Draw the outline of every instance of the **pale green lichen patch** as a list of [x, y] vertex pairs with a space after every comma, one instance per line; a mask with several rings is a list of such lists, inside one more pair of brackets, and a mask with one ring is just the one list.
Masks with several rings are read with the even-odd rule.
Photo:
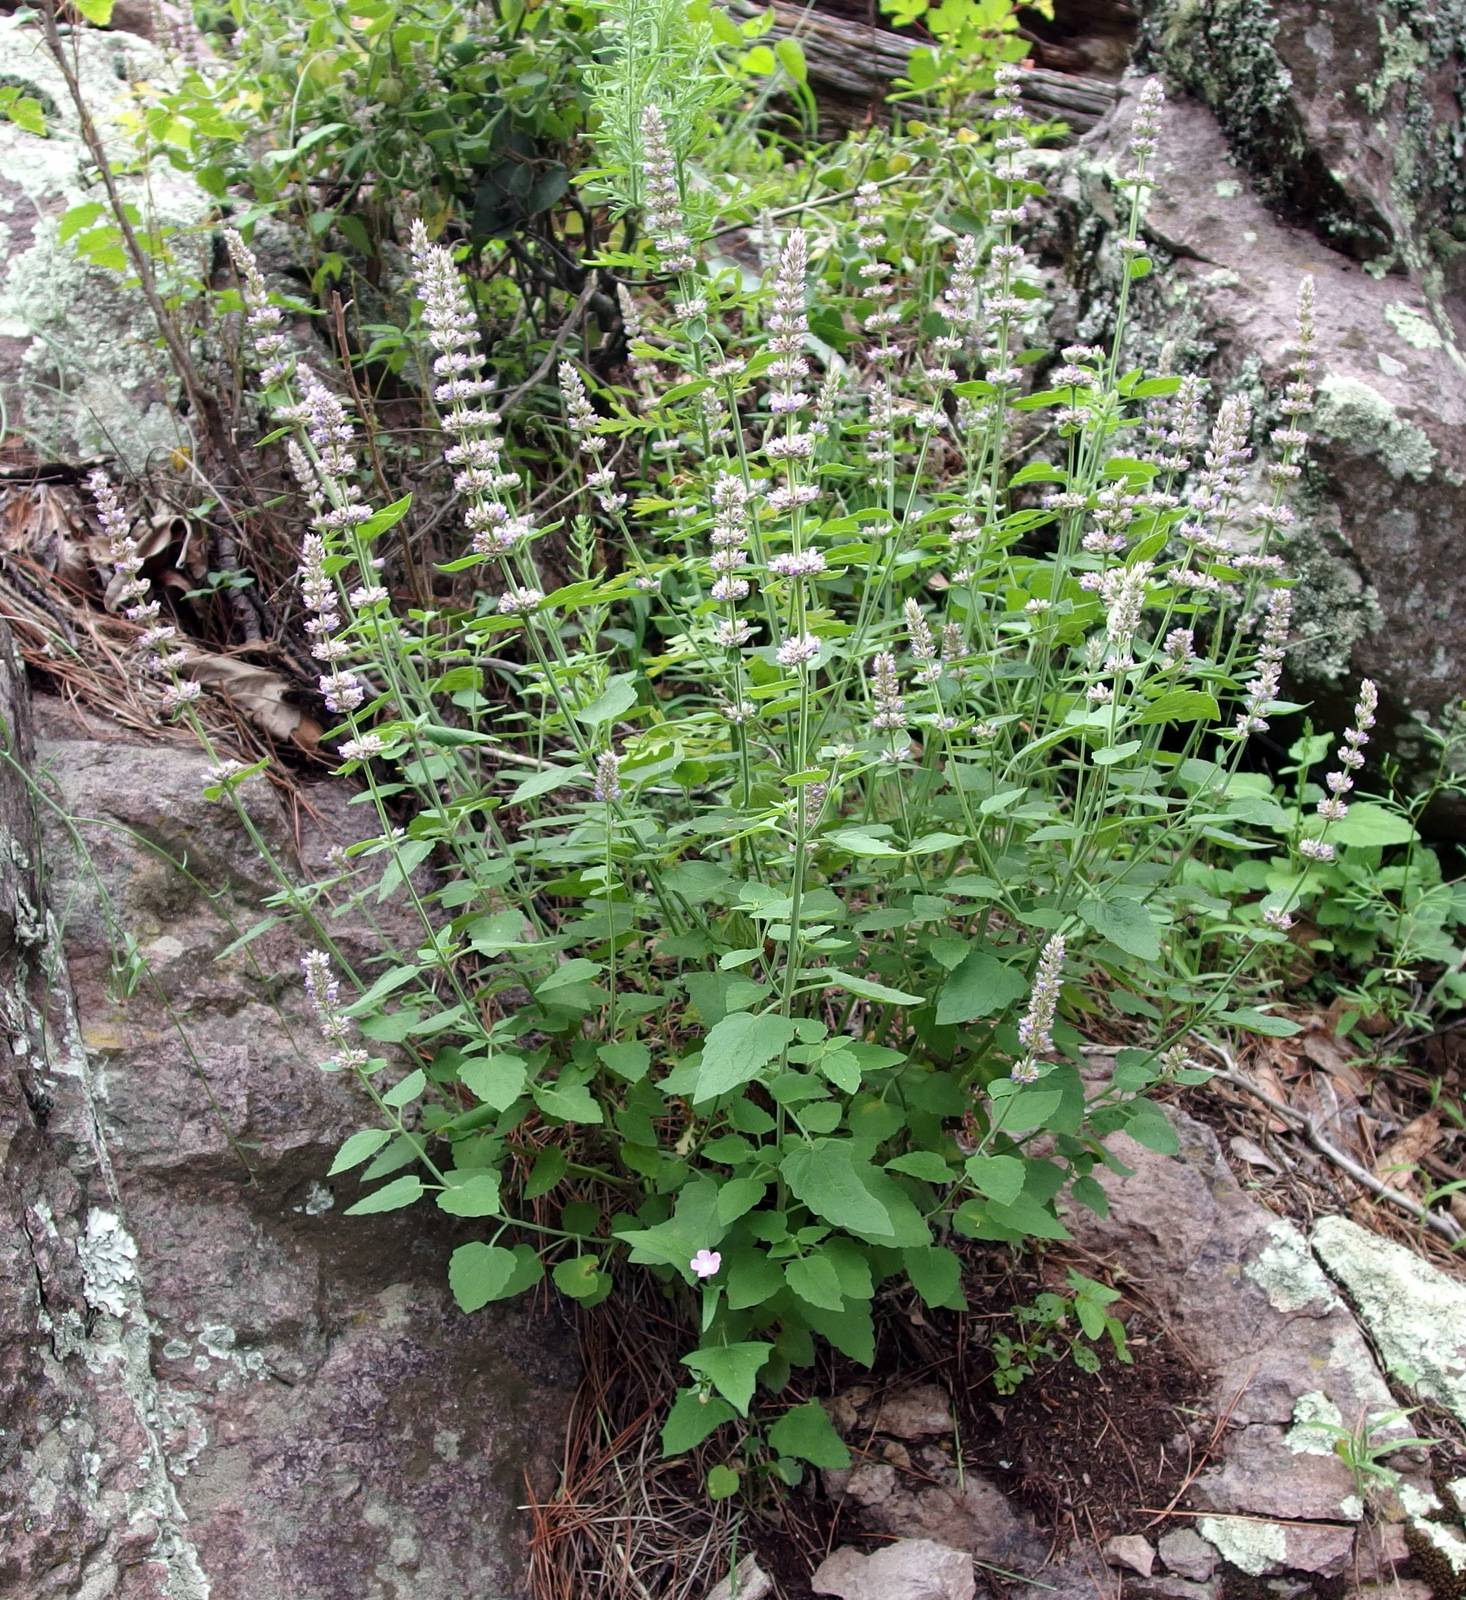
[[1352, 1301], [1387, 1369], [1415, 1389], [1420, 1396], [1448, 1407], [1458, 1419], [1466, 1423], [1466, 1287], [1451, 1280], [1404, 1247], [1384, 1239], [1341, 1217], [1326, 1217], [1315, 1226], [1311, 1241], [1315, 1255]]
[[1224, 1560], [1248, 1575], [1258, 1576], [1286, 1564], [1286, 1529], [1278, 1523], [1239, 1517], [1202, 1517], [1197, 1525], [1199, 1533], [1215, 1547]]
[[1270, 1223], [1268, 1229], [1271, 1241], [1243, 1271], [1265, 1292], [1273, 1309], [1290, 1314], [1313, 1306], [1326, 1311], [1341, 1304], [1329, 1281], [1309, 1252], [1306, 1240], [1294, 1225], [1279, 1218]]
[[1444, 1509], [1436, 1496], [1405, 1482], [1397, 1488], [1401, 1505], [1411, 1519], [1413, 1529], [1442, 1555], [1454, 1573], [1466, 1574], [1466, 1539], [1459, 1531], [1436, 1519]]
[[1338, 1434], [1334, 1431], [1343, 1425], [1340, 1409], [1320, 1390], [1300, 1396], [1293, 1408], [1293, 1425], [1285, 1437], [1285, 1442], [1292, 1453], [1325, 1456], [1333, 1455]]
[[1391, 301], [1386, 306], [1383, 313], [1384, 319], [1397, 334], [1408, 344], [1417, 349], [1423, 350], [1440, 349], [1444, 344], [1443, 338], [1430, 319], [1420, 311], [1400, 301]]
[[1422, 430], [1402, 419], [1386, 396], [1357, 378], [1330, 372], [1320, 381], [1314, 427], [1320, 437], [1348, 444], [1365, 453], [1377, 455], [1393, 478], [1409, 477], [1422, 480], [1430, 476], [1436, 457], [1435, 448]]

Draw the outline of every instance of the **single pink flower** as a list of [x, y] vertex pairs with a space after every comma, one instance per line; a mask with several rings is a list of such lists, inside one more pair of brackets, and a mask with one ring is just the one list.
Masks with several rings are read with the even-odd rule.
[[716, 1274], [721, 1269], [721, 1256], [719, 1252], [702, 1249], [697, 1252], [690, 1262], [690, 1268], [698, 1278], [707, 1278]]

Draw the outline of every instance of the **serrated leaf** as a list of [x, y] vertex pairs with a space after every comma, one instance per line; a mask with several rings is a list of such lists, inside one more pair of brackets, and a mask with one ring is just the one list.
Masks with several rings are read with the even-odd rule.
[[787, 1412], [775, 1422], [769, 1431], [768, 1442], [779, 1455], [796, 1457], [822, 1469], [841, 1469], [850, 1465], [850, 1452], [839, 1436], [824, 1409], [817, 1401], [810, 1401]]
[[525, 1063], [517, 1057], [503, 1054], [471, 1059], [460, 1064], [458, 1075], [460, 1080], [478, 1100], [499, 1111], [505, 1111], [523, 1091], [527, 1075]]
[[514, 1275], [517, 1263], [515, 1253], [500, 1246], [474, 1242], [456, 1248], [449, 1261], [449, 1287], [461, 1311], [472, 1312], [499, 1297]]
[[857, 1158], [850, 1143], [826, 1139], [791, 1153], [781, 1164], [780, 1171], [795, 1196], [815, 1215], [841, 1228], [880, 1236], [894, 1233], [890, 1212], [872, 1193], [866, 1183], [880, 1177], [876, 1170]]
[[1079, 917], [1095, 932], [1127, 953], [1141, 960], [1153, 961], [1159, 958], [1161, 951], [1160, 933], [1146, 909], [1137, 901], [1119, 898], [1104, 900], [1092, 897], [1082, 902], [1079, 908]]
[[406, 1175], [396, 1179], [364, 1197], [345, 1210], [344, 1215], [351, 1216], [379, 1213], [403, 1208], [414, 1203], [424, 1192], [422, 1181], [415, 1175]]
[[460, 1174], [448, 1174], [450, 1186], [438, 1193], [437, 1202], [439, 1209], [451, 1215], [470, 1218], [498, 1215], [501, 1209], [500, 1194], [500, 1178], [497, 1172], [482, 1170], [465, 1176], [461, 1182], [455, 1181]]
[[373, 1128], [359, 1131], [348, 1137], [340, 1147], [327, 1175], [334, 1176], [349, 1170], [365, 1161], [385, 1144], [392, 1135], [387, 1129]]
[[958, 1024], [994, 1015], [1027, 993], [1030, 981], [1017, 969], [999, 960], [985, 949], [976, 949], [969, 952], [949, 976], [938, 997], [936, 1019], [939, 1024]]
[[908, 1275], [922, 1300], [928, 1307], [960, 1309], [966, 1304], [961, 1288], [961, 1263], [955, 1252], [944, 1246], [931, 1245], [902, 1251], [902, 1260]]
[[662, 1429], [661, 1440], [663, 1458], [681, 1454], [694, 1448], [724, 1423], [733, 1419], [736, 1413], [726, 1401], [716, 1396], [703, 1396], [696, 1390], [683, 1390], [678, 1393]]
[[692, 1098], [695, 1104], [705, 1102], [751, 1081], [770, 1062], [778, 1057], [797, 1032], [792, 1019], [772, 1014], [757, 1015], [737, 1011], [715, 1024], [705, 1039]]
[[692, 1352], [682, 1358], [682, 1364], [706, 1378], [740, 1415], [746, 1415], [758, 1375], [773, 1350], [772, 1344], [759, 1341], [746, 1341]]
[[784, 1271], [785, 1279], [790, 1289], [802, 1300], [809, 1304], [835, 1311], [843, 1307], [844, 1301], [839, 1278], [832, 1263], [819, 1255], [813, 1254], [787, 1262]]
[[[1004, 1155], [973, 1155], [965, 1164], [966, 1173], [980, 1193], [1001, 1204], [1011, 1203], [1022, 1192], [1026, 1177], [1025, 1163], [1017, 1157]], [[1056, 1109], [1061, 1097], [1054, 1093], [1053, 1104]], [[1007, 1121], [1005, 1116], [1001, 1125], [1008, 1132]]]

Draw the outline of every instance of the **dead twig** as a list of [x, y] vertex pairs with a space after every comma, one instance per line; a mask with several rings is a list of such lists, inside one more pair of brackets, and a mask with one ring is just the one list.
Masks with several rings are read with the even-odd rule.
[[1214, 1076], [1245, 1092], [1294, 1125], [1317, 1151], [1335, 1164], [1354, 1181], [1377, 1197], [1407, 1212], [1453, 1246], [1463, 1241], [1462, 1227], [1449, 1213], [1433, 1211], [1380, 1179], [1334, 1145], [1326, 1136], [1313, 1118], [1266, 1093], [1238, 1070], [1230, 1054], [1220, 1045], [1210, 1044], [1211, 1053], [1226, 1064], [1222, 1069], [1212, 1069]]

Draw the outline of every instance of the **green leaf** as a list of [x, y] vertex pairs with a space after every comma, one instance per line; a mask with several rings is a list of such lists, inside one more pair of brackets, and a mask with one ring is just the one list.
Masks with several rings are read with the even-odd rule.
[[649, 1071], [651, 1056], [647, 1046], [637, 1041], [601, 1045], [597, 1052], [599, 1059], [616, 1075], [633, 1084], [641, 1081]]
[[1146, 725], [1173, 722], [1217, 722], [1220, 718], [1220, 708], [1215, 698], [1207, 692], [1191, 689], [1173, 689], [1161, 695], [1132, 719], [1135, 724]]
[[598, 1294], [605, 1285], [606, 1277], [599, 1269], [599, 1259], [593, 1255], [582, 1255], [558, 1262], [552, 1272], [552, 1279], [558, 1289], [572, 1299], [586, 1300]]
[[819, 1468], [838, 1469], [848, 1467], [851, 1461], [850, 1452], [836, 1431], [823, 1407], [815, 1400], [787, 1411], [769, 1430], [768, 1443], [778, 1454], [802, 1459]]
[[1131, 1106], [1124, 1128], [1131, 1137], [1147, 1148], [1165, 1155], [1176, 1155], [1180, 1148], [1178, 1137], [1170, 1121], [1156, 1104], [1141, 1098]]
[[554, 1189], [568, 1170], [568, 1161], [563, 1151], [553, 1146], [540, 1151], [523, 1189], [523, 1198], [530, 1200], [538, 1198]]
[[710, 1030], [704, 1043], [693, 1096], [694, 1103], [703, 1103], [754, 1079], [763, 1067], [776, 1058], [797, 1033], [792, 1019], [772, 1014], [759, 1015], [737, 1012], [725, 1017]]
[[839, 987], [858, 997], [882, 1003], [906, 1006], [917, 1006], [926, 1004], [924, 997], [886, 986], [865, 977], [827, 969], [811, 969], [811, 975], [828, 980], [826, 987]]
[[[973, 1155], [965, 1164], [966, 1173], [980, 1193], [1001, 1204], [1011, 1203], [1022, 1192], [1026, 1176], [1026, 1166], [1020, 1158], [1006, 1155]], [[1053, 1106], [1057, 1107], [1061, 1098], [1058, 1094], [1052, 1094]], [[1001, 1125], [1008, 1132], [1008, 1125], [1006, 1115]]]
[[375, 512], [357, 531], [357, 537], [368, 543], [394, 526], [406, 515], [412, 504], [412, 495], [408, 494]]
[[844, 1301], [838, 1276], [832, 1263], [816, 1253], [790, 1261], [785, 1268], [785, 1278], [790, 1289], [802, 1300], [810, 1304], [834, 1311], [842, 1309]]
[[834, 831], [824, 835], [824, 842], [856, 857], [883, 858], [900, 858], [904, 853], [888, 842], [857, 829], [848, 828]]
[[953, 1180], [953, 1174], [946, 1161], [932, 1151], [913, 1151], [896, 1157], [886, 1163], [887, 1170], [899, 1172], [935, 1184], [948, 1184]]
[[737, 1492], [741, 1481], [738, 1473], [733, 1469], [723, 1464], [717, 1464], [709, 1470], [706, 1480], [706, 1488], [709, 1498], [715, 1501], [727, 1499]]
[[525, 1063], [516, 1056], [503, 1054], [464, 1061], [459, 1068], [458, 1075], [461, 1082], [480, 1101], [499, 1111], [506, 1110], [522, 1093], [527, 1077]]
[[506, 804], [520, 805], [560, 788], [582, 774], [582, 769], [553, 767], [524, 778], [507, 797]]
[[360, 1130], [346, 1139], [341, 1146], [326, 1176], [333, 1176], [349, 1170], [366, 1160], [391, 1138], [389, 1130], [378, 1128]]
[[1301, 1031], [1301, 1024], [1285, 1017], [1270, 1015], [1254, 1008], [1240, 1008], [1219, 1013], [1219, 1019], [1245, 1031], [1269, 1037], [1284, 1038], [1292, 1037]]
[[781, 1164], [780, 1170], [794, 1195], [816, 1215], [842, 1229], [877, 1235], [893, 1235], [893, 1222], [889, 1211], [872, 1193], [866, 1183], [880, 1177], [874, 1168], [857, 1159], [850, 1143], [827, 1139], [792, 1152]]
[[394, 1108], [401, 1108], [417, 1098], [423, 1093], [427, 1082], [425, 1074], [420, 1068], [405, 1077], [382, 1096], [383, 1103]]
[[537, 1087], [532, 1090], [533, 1099], [543, 1112], [564, 1122], [597, 1125], [603, 1122], [603, 1112], [586, 1085], [561, 1078], [554, 1086]]
[[1004, 1134], [1025, 1133], [1044, 1126], [1063, 1103], [1062, 1091], [1026, 1088], [1004, 1098], [994, 1100], [993, 1119]]
[[767, 1192], [767, 1184], [757, 1179], [735, 1177], [722, 1184], [718, 1193], [716, 1213], [719, 1223], [725, 1228], [756, 1207], [762, 1200]]
[[1128, 954], [1142, 960], [1155, 961], [1162, 951], [1159, 930], [1143, 906], [1138, 901], [1123, 899], [1100, 900], [1090, 897], [1078, 907], [1080, 918], [1095, 932]]
[[995, 1014], [1025, 995], [1028, 989], [1028, 980], [1018, 969], [1000, 961], [985, 949], [976, 949], [968, 953], [950, 975], [939, 994], [936, 1020], [940, 1024], [964, 1023]]
[[76, 10], [88, 21], [98, 28], [105, 28], [110, 25], [114, 7], [113, 0], [76, 0]]
[[439, 1192], [437, 1202], [439, 1208], [450, 1215], [472, 1218], [498, 1215], [501, 1209], [499, 1173], [487, 1170], [477, 1170], [466, 1173], [451, 1173], [446, 1176], [451, 1186]]
[[101, 201], [91, 201], [72, 207], [62, 217], [58, 230], [58, 240], [64, 244], [81, 231], [89, 228], [103, 215], [106, 208]]
[[344, 1215], [350, 1216], [371, 1214], [400, 1209], [414, 1203], [425, 1192], [421, 1179], [414, 1175], [406, 1175], [396, 1179], [373, 1192], [346, 1209]]
[[695, 1351], [682, 1358], [682, 1364], [707, 1379], [740, 1415], [746, 1415], [758, 1375], [773, 1350], [773, 1346], [767, 1342], [749, 1341]]
[[452, 1253], [449, 1266], [449, 1285], [460, 1310], [471, 1312], [500, 1297], [514, 1275], [517, 1263], [515, 1252], [500, 1246], [474, 1242], [459, 1247]]
[[963, 1309], [966, 1303], [961, 1288], [961, 1260], [953, 1251], [944, 1246], [930, 1245], [903, 1250], [902, 1259], [908, 1275], [922, 1300], [929, 1308]]
[[789, 36], [778, 40], [774, 46], [774, 52], [780, 64], [794, 81], [801, 85], [806, 84], [808, 75], [806, 59], [802, 47], [797, 39]]
[[626, 674], [613, 677], [599, 696], [581, 709], [573, 713], [576, 720], [588, 726], [597, 726], [614, 721], [635, 705], [637, 697], [634, 685], [634, 675]]
[[1348, 814], [1341, 820], [1332, 824], [1328, 833], [1330, 839], [1345, 846], [1380, 847], [1409, 843], [1417, 838], [1416, 830], [1405, 816], [1383, 806], [1361, 800], [1351, 805]]
[[694, 1448], [725, 1422], [737, 1415], [727, 1402], [715, 1396], [706, 1396], [694, 1389], [679, 1391], [661, 1431], [662, 1458], [678, 1455]]
[[604, 965], [584, 958], [572, 958], [558, 965], [553, 972], [536, 986], [534, 992], [539, 997], [554, 993], [558, 989], [569, 987], [590, 981], [604, 970]]

